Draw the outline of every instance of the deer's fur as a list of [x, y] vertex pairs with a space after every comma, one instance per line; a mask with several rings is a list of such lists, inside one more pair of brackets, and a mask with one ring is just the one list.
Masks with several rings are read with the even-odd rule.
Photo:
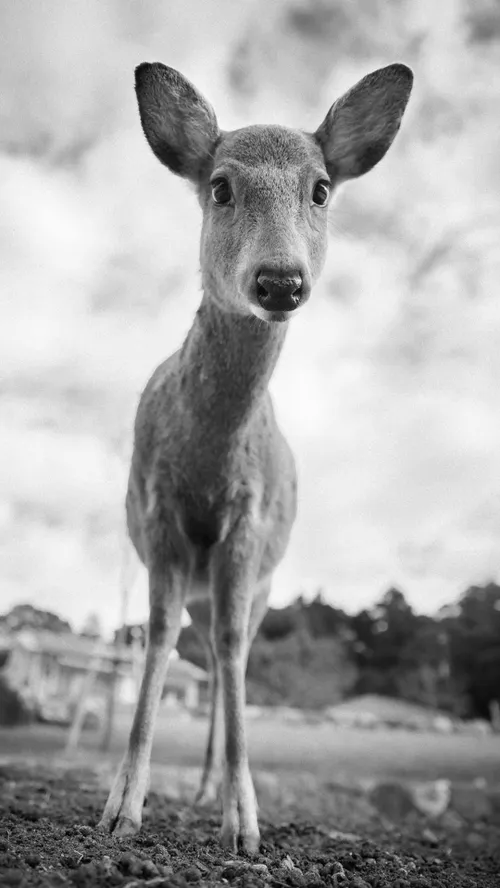
[[[160, 64], [141, 64], [136, 71], [136, 87], [143, 130], [154, 153], [173, 172], [188, 179], [196, 188], [203, 214], [200, 255], [203, 299], [183, 346], [154, 372], [140, 400], [135, 426], [135, 441], [126, 504], [129, 535], [149, 573], [150, 615], [146, 665], [128, 748], [107, 802], [101, 825], [119, 836], [139, 830], [155, 721], [169, 655], [178, 640], [183, 606], [187, 607], [204, 641], [212, 671], [212, 718], [201, 795], [206, 795], [217, 769], [223, 769], [223, 820], [221, 840], [226, 847], [256, 852], [259, 842], [256, 802], [248, 762], [244, 727], [245, 675], [248, 650], [266, 609], [272, 574], [285, 552], [296, 513], [296, 472], [292, 453], [276, 422], [267, 387], [283, 345], [291, 311], [305, 302], [322, 269], [326, 255], [328, 207], [315, 204], [317, 180], [328, 183], [332, 193], [339, 183], [368, 171], [383, 157], [397, 132], [411, 89], [412, 73], [405, 65], [392, 64], [369, 75], [334, 104], [316, 133], [309, 134], [279, 126], [255, 126], [223, 133], [209, 104], [181, 74]], [[224, 178], [230, 200], [217, 206], [213, 182]]]

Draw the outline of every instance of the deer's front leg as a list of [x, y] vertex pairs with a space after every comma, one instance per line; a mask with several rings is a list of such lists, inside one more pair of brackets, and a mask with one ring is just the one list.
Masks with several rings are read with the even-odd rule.
[[223, 845], [235, 851], [239, 847], [252, 854], [258, 851], [260, 837], [258, 825], [256, 800], [248, 760], [244, 717], [245, 713], [245, 676], [250, 616], [260, 557], [260, 546], [251, 529], [241, 522], [232, 536], [214, 552], [213, 568], [213, 632], [224, 710], [225, 746], [225, 760], [223, 786], [223, 819], [221, 839]]
[[150, 575], [150, 609], [148, 642], [145, 666], [137, 706], [126, 752], [109, 795], [99, 827], [119, 837], [137, 833], [141, 826], [143, 802], [147, 790], [150, 758], [156, 718], [163, 687], [168, 659], [177, 642], [181, 626], [181, 620], [185, 591], [185, 580], [179, 572], [151, 570]]

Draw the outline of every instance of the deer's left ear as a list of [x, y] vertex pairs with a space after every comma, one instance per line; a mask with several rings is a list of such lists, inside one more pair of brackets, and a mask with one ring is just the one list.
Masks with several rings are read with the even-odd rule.
[[315, 135], [323, 151], [328, 172], [333, 180], [341, 181], [363, 175], [376, 165], [384, 156], [397, 134], [412, 89], [413, 74], [410, 68], [398, 62], [370, 73], [334, 103]]

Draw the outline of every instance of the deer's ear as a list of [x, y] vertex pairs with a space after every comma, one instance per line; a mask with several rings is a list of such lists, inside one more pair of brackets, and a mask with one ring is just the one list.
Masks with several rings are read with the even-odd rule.
[[201, 172], [212, 152], [219, 136], [219, 130], [215, 114], [211, 106], [189, 81], [175, 70], [160, 63], [143, 63], [135, 69], [135, 85], [141, 121], [146, 138], [157, 158], [174, 173], [197, 183]]
[[381, 160], [391, 145], [398, 131], [412, 89], [413, 73], [406, 65], [395, 63], [370, 73], [334, 103], [315, 135], [323, 151], [329, 175], [338, 181], [360, 176], [367, 172]]

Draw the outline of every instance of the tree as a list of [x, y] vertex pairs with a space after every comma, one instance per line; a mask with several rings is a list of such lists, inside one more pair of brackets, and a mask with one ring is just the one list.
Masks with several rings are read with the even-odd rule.
[[316, 638], [320, 638], [326, 636], [335, 636], [348, 627], [350, 621], [345, 612], [341, 609], [335, 608], [326, 603], [323, 598], [321, 590], [319, 590], [316, 596], [308, 605], [304, 605], [304, 609], [309, 630], [312, 636]]
[[320, 639], [313, 638], [307, 628], [303, 628], [281, 639], [270, 640], [258, 634], [250, 653], [248, 668], [249, 700], [258, 688], [258, 702], [272, 704], [282, 703], [307, 708], [316, 708], [335, 704], [351, 691], [356, 677], [356, 668], [349, 651], [348, 643], [341, 637], [324, 637]]
[[21, 604], [15, 606], [9, 611], [0, 617], [0, 627], [9, 632], [18, 631], [25, 629], [29, 629], [59, 633], [64, 633], [72, 631], [70, 624], [59, 616], [49, 611], [37, 608], [30, 604]]
[[362, 611], [352, 618], [351, 625], [355, 635], [354, 649], [360, 672], [356, 688], [358, 693], [376, 693], [393, 696], [402, 696], [420, 702], [434, 700], [431, 659], [428, 663], [426, 657], [434, 644], [433, 621], [423, 624], [426, 619], [416, 615], [400, 590], [391, 587], [373, 608]]
[[269, 608], [264, 618], [261, 626], [259, 632], [263, 637], [269, 640], [280, 639], [284, 638], [292, 634], [296, 631], [298, 625], [296, 610], [290, 606], [285, 608], [279, 609]]
[[449, 636], [451, 672], [456, 681], [460, 683], [466, 696], [469, 714], [489, 718], [491, 703], [496, 700], [500, 702], [500, 586], [495, 583], [490, 583], [484, 586], [470, 586], [459, 601], [456, 615], [448, 617], [445, 622]]
[[463, 685], [457, 677], [451, 674], [450, 649], [448, 628], [441, 619], [420, 615], [414, 636], [403, 653], [398, 685], [400, 695], [406, 699], [449, 712], [457, 716], [465, 715], [466, 709]]
[[101, 623], [99, 617], [95, 612], [90, 612], [86, 619], [80, 634], [85, 637], [93, 639], [98, 639], [102, 637]]
[[371, 610], [364, 610], [352, 619], [352, 627], [356, 635], [358, 658], [361, 667], [369, 667], [379, 672], [389, 673], [398, 668], [403, 651], [411, 639], [415, 631], [417, 619], [401, 591], [392, 587]]

